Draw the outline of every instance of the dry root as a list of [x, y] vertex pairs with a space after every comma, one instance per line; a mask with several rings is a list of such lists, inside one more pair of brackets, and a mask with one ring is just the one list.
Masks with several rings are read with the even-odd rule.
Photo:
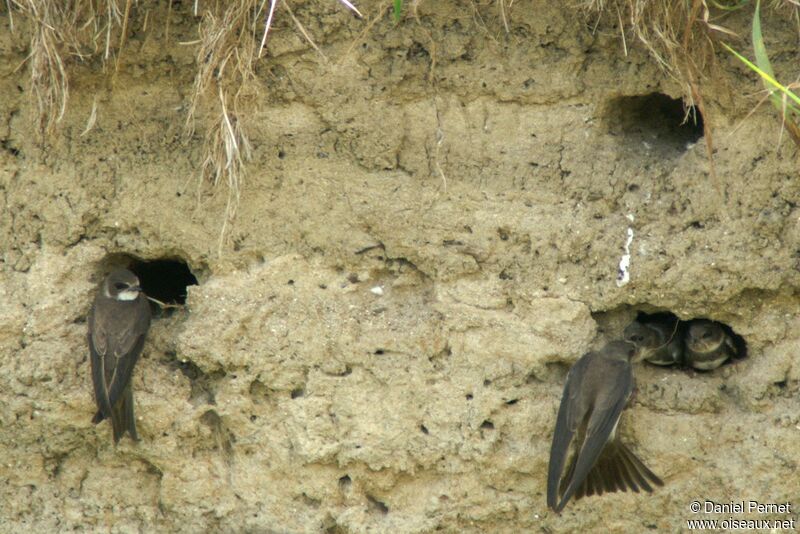
[[8, 4], [11, 30], [16, 32], [12, 9], [16, 10], [23, 15], [22, 19], [29, 24], [28, 31], [30, 35], [30, 53], [27, 59], [30, 70], [31, 93], [36, 102], [33, 108], [38, 126], [43, 138], [54, 131], [66, 112], [69, 93], [69, 84], [66, 65], [70, 60], [76, 58], [80, 60], [102, 52], [104, 60], [108, 60], [115, 48], [114, 43], [124, 44], [124, 32], [132, 0], [127, 0], [123, 10], [117, 0], [96, 1], [88, 0], [76, 0], [72, 2], [64, 2], [49, 0], [9, 0]]

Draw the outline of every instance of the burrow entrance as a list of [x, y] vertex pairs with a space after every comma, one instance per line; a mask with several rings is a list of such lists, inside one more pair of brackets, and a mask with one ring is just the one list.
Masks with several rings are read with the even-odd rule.
[[746, 341], [727, 324], [701, 317], [684, 320], [669, 311], [646, 312], [637, 310], [632, 319], [630, 309], [619, 309], [608, 312], [593, 314], [601, 329], [611, 339], [624, 339], [641, 347], [645, 362], [656, 366], [686, 368], [708, 372], [745, 358], [748, 354]]
[[[142, 289], [146, 295], [166, 304], [182, 305], [186, 303], [187, 287], [191, 285], [198, 285], [198, 281], [186, 261], [179, 258], [159, 258], [151, 260], [144, 260], [128, 254], [111, 254], [104, 261], [102, 266], [104, 269], [103, 276], [115, 268], [126, 268], [132, 271], [139, 279]], [[162, 313], [170, 310], [166, 309]]]
[[612, 99], [606, 105], [604, 121], [609, 133], [631, 143], [638, 149], [668, 149], [680, 153], [684, 152], [704, 136], [704, 127], [703, 118], [697, 106], [685, 106], [682, 100], [672, 98], [662, 93], [651, 93], [645, 95], [625, 96]]

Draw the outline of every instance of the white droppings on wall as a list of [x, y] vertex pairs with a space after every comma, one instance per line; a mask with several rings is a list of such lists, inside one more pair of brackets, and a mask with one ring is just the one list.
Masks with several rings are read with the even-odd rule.
[[[632, 227], [627, 227], [627, 239], [624, 246], [624, 253], [621, 257], [619, 264], [616, 283], [617, 287], [621, 287], [627, 285], [630, 280], [630, 273], [629, 271], [631, 258], [630, 247], [633, 241], [634, 233]], [[632, 222], [634, 218], [632, 214], [628, 214], [626, 217]]]

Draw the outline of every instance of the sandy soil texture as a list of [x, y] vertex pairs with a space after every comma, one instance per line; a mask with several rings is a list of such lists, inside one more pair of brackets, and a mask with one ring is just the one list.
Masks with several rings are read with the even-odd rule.
[[[800, 439], [800, 188], [798, 152], [767, 105], [750, 115], [761, 82], [719, 46], [702, 88], [713, 145], [713, 174], [702, 128], [680, 125], [682, 85], [662, 71], [640, 42], [623, 42], [612, 18], [587, 15], [559, 4], [516, 0], [509, 11], [507, 33], [497, 3], [429, 0], [397, 25], [388, 10], [372, 25], [379, 3], [358, 3], [369, 20], [359, 20], [333, 0], [291, 1], [292, 12], [325, 55], [315, 52], [281, 8], [242, 121], [252, 144], [237, 215], [221, 253], [218, 244], [228, 198], [226, 187], [200, 181], [204, 128], [216, 118], [201, 108], [193, 137], [184, 128], [195, 71], [197, 24], [190, 2], [173, 2], [168, 36], [161, 2], [135, 2], [125, 52], [115, 75], [97, 58], [69, 60], [70, 102], [57, 133], [42, 143], [32, 116], [33, 101], [28, 80], [24, 23], [0, 8], [0, 439], [0, 532], [519, 532], [684, 530], [686, 519], [725, 519], [726, 514], [691, 514], [691, 500], [792, 502], [792, 512], [745, 516], [798, 519]], [[617, 494], [571, 502], [559, 517], [546, 509], [545, 482], [551, 436], [566, 371], [583, 353], [617, 337], [636, 312], [670, 311], [683, 318], [706, 317], [726, 323], [747, 341], [750, 357], [707, 374], [642, 364], [636, 368], [637, 391], [619, 426], [625, 440], [667, 484], [651, 495]], [[125, 439], [115, 449], [108, 424], [91, 425], [94, 409], [86, 337], [88, 308], [103, 274], [126, 259], [184, 261], [197, 278], [183, 307], [157, 315], [133, 379], [140, 443]], [[762, 18], [777, 71], [794, 77], [799, 58], [796, 26], [767, 8]], [[728, 14], [723, 25], [747, 37], [751, 10]], [[618, 266], [630, 231], [630, 282], [617, 286]], [[752, 50], [746, 37], [736, 47]]]

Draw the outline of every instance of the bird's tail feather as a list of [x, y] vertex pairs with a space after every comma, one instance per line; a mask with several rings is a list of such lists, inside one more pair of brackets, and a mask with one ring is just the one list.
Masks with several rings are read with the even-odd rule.
[[[613, 440], [606, 445], [586, 478], [578, 487], [574, 494], [574, 499], [579, 499], [585, 496], [598, 495], [619, 491], [626, 492], [630, 490], [637, 493], [642, 489], [648, 492], [653, 492], [653, 486], [663, 486], [663, 482], [625, 445], [620, 440]], [[569, 464], [560, 485], [560, 494], [564, 494], [571, 481], [575, 467], [577, 455], [574, 455]], [[566, 504], [566, 499], [562, 498], [555, 510], [560, 511]]]
[[133, 440], [138, 441], [139, 439], [136, 428], [133, 407], [132, 388], [128, 385], [118, 401], [112, 408], [111, 420], [113, 429], [114, 444], [117, 444], [127, 430]]
[[605, 492], [628, 491], [639, 492], [640, 488], [648, 492], [653, 492], [653, 486], [663, 486], [661, 479], [652, 472], [625, 444], [618, 440], [613, 440], [607, 444], [589, 475], [586, 482], [579, 488], [575, 495], [576, 499], [584, 496], [601, 495]]
[[648, 481], [657, 486], [663, 486], [663, 481], [650, 470], [630, 449], [621, 442], [616, 442], [621, 455], [625, 457], [626, 462], [631, 468], [631, 472], [634, 476], [641, 487], [648, 492], [652, 492], [653, 490]]

